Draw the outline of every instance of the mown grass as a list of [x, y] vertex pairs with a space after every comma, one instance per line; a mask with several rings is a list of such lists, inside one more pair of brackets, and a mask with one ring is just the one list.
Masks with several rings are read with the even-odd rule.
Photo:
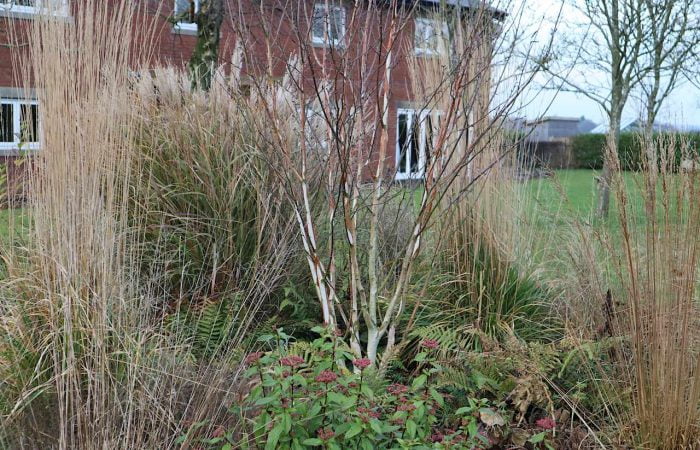
[[28, 217], [26, 214], [24, 209], [20, 208], [14, 209], [0, 209], [0, 243], [4, 244], [9, 242], [10, 238], [16, 236], [21, 237], [26, 234], [26, 232], [28, 225]]
[[[582, 170], [557, 170], [552, 177], [531, 180], [522, 184], [521, 192], [526, 214], [533, 221], [541, 226], [546, 227], [568, 224], [573, 220], [577, 220], [600, 229], [605, 228], [612, 232], [619, 232], [620, 222], [619, 202], [615, 188], [611, 194], [611, 205], [608, 219], [600, 219], [595, 217], [597, 194], [597, 178], [601, 171], [580, 169]], [[638, 226], [645, 224], [647, 220], [644, 208], [643, 185], [645, 179], [643, 173], [631, 172], [622, 172], [622, 180], [625, 184], [625, 194], [627, 198], [629, 219]], [[660, 182], [657, 188], [657, 195], [661, 195], [663, 187]], [[672, 175], [671, 180], [678, 180], [678, 176]]]

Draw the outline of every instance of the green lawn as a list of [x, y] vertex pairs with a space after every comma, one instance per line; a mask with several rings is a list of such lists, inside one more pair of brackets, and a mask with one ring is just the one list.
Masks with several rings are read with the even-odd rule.
[[8, 242], [11, 235], [22, 232], [26, 225], [25, 221], [27, 216], [26, 216], [21, 208], [15, 209], [0, 209], [0, 243], [4, 244]]
[[[611, 193], [611, 205], [609, 219], [602, 220], [595, 217], [597, 197], [597, 184], [595, 179], [601, 171], [585, 170], [561, 170], [555, 172], [554, 177], [531, 180], [523, 183], [522, 189], [527, 214], [537, 225], [546, 227], [561, 225], [577, 220], [583, 223], [596, 227], [603, 227], [613, 232], [619, 230], [620, 218], [616, 188]], [[643, 175], [631, 172], [623, 172], [622, 178], [625, 185], [625, 192], [629, 206], [630, 222], [638, 226], [643, 225], [646, 221], [642, 191]]]

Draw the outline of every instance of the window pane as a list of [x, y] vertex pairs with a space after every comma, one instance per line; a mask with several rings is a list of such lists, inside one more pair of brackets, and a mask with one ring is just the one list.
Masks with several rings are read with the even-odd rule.
[[0, 104], [0, 141], [5, 143], [14, 141], [13, 118], [13, 105], [9, 104]]
[[418, 156], [419, 148], [420, 128], [421, 124], [416, 115], [414, 115], [413, 119], [410, 142], [411, 142], [409, 155], [410, 173], [414, 174], [418, 172], [419, 154]]
[[20, 120], [22, 132], [22, 142], [38, 142], [38, 110], [37, 105], [31, 105], [23, 104], [21, 107], [21, 113]]
[[312, 27], [312, 33], [314, 40], [319, 41], [325, 41], [326, 27], [326, 11], [325, 6], [319, 5], [314, 7], [314, 11]]
[[425, 165], [426, 169], [429, 166], [435, 137], [432, 122], [432, 118], [430, 114], [426, 116], [425, 153]]
[[423, 38], [424, 32], [424, 22], [419, 20], [415, 20], [414, 43], [414, 49], [422, 49], [424, 45], [423, 46], [424, 36]]
[[175, 0], [175, 16], [179, 22], [191, 23], [195, 21], [195, 14], [197, 7], [196, 0]]
[[343, 38], [344, 32], [345, 12], [343, 8], [334, 8], [332, 12], [330, 27], [330, 35], [329, 37], [332, 42], [339, 42]]
[[408, 115], [404, 113], [399, 114], [398, 125], [398, 147], [400, 152], [399, 157], [398, 165], [398, 169], [397, 169], [399, 173], [406, 173], [407, 161], [406, 163], [407, 153], [407, 148], [409, 144], [408, 139]]

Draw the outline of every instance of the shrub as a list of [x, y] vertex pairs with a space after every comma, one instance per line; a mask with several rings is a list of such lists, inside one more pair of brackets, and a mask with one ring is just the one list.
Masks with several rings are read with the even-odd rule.
[[[246, 373], [254, 386], [243, 404], [233, 409], [245, 418], [244, 430], [220, 430], [213, 436], [198, 436], [196, 426], [179, 439], [183, 442], [193, 439], [207, 445], [230, 448], [290, 448], [321, 447], [330, 449], [351, 448], [372, 448], [419, 447], [429, 444], [440, 448], [489, 446], [508, 443], [523, 437], [522, 433], [513, 433], [510, 427], [510, 416], [502, 404], [494, 404], [484, 399], [468, 399], [447, 415], [446, 403], [450, 401], [435, 385], [436, 376], [442, 369], [436, 359], [437, 341], [422, 341], [421, 350], [413, 361], [418, 367], [417, 375], [406, 384], [394, 383], [388, 385], [379, 378], [369, 359], [356, 359], [350, 350], [326, 328], [317, 327], [313, 330], [322, 335], [310, 344], [303, 356], [292, 353], [284, 345], [275, 351], [250, 353], [246, 359], [249, 368]], [[544, 441], [549, 435], [548, 430], [523, 438], [535, 443]], [[267, 336], [267, 340], [284, 342], [290, 337], [279, 331], [276, 336]]]
[[[572, 137], [571, 143], [575, 162], [575, 167], [583, 169], [602, 169], [607, 136], [603, 134], [583, 134]], [[639, 170], [643, 163], [642, 153], [643, 145], [639, 133], [621, 133], [618, 153], [622, 170], [631, 171]], [[667, 133], [654, 135], [654, 141], [658, 151], [662, 150], [658, 143], [670, 138], [676, 141], [674, 147], [679, 151], [675, 152], [674, 166], [678, 167], [683, 156], [680, 152], [681, 142], [687, 142], [691, 154], [696, 156], [700, 147], [700, 133], [671, 134]]]

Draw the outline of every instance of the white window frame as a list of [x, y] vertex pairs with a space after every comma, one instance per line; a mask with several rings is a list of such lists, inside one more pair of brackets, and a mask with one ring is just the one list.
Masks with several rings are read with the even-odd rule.
[[[13, 142], [0, 142], [0, 151], [14, 151], [20, 149], [21, 125], [21, 109], [22, 105], [38, 105], [38, 102], [34, 100], [16, 99], [10, 99], [0, 98], [0, 105], [8, 104], [12, 105], [13, 119], [13, 133], [15, 138]], [[22, 150], [39, 150], [39, 141], [34, 142], [22, 142]], [[41, 122], [40, 117], [37, 117], [37, 139], [40, 140], [41, 132]]]
[[[315, 3], [314, 7], [311, 26], [311, 38], [312, 44], [321, 46], [334, 47], [344, 47], [345, 43], [346, 27], [346, 8], [341, 5], [337, 5], [322, 3]], [[331, 17], [337, 13], [340, 13], [340, 37], [331, 39], [331, 33], [332, 29], [331, 22]], [[322, 36], [314, 35], [315, 27], [315, 21], [319, 18], [323, 18], [324, 22], [324, 32]]]
[[[198, 27], [197, 28], [197, 23], [193, 22], [177, 22], [174, 27], [179, 30], [190, 31], [197, 31]], [[195, 6], [195, 13], [198, 13], [200, 8], [200, 0], [194, 0]], [[173, 11], [175, 15], [177, 12], [177, 4], [178, 0], [173, 0]]]
[[27, 5], [21, 5], [17, 4], [17, 0], [0, 0], [0, 12], [24, 15], [37, 15], [46, 12], [56, 16], [68, 16], [69, 14], [68, 0], [35, 0], [33, 6]]
[[[430, 117], [433, 128], [433, 139], [432, 146], [434, 147], [439, 131], [439, 127], [441, 112], [427, 109], [419, 110], [400, 108], [397, 111], [396, 121], [395, 168], [396, 166], [395, 180], [419, 180], [424, 178], [425, 174], [427, 159], [426, 147], [427, 145], [427, 118]], [[410, 149], [406, 149], [406, 161], [405, 172], [400, 170], [402, 151], [400, 143], [400, 117], [405, 114], [408, 118], [407, 125], [407, 141], [411, 143], [415, 120], [419, 119], [419, 130], [417, 172], [411, 172], [411, 153]]]
[[[414, 20], [414, 51], [416, 55], [427, 56], [445, 55], [446, 51], [446, 46], [449, 40], [449, 29], [446, 22], [423, 17], [419, 17]], [[432, 36], [437, 34], [438, 37], [437, 48], [425, 46], [419, 46], [419, 42], [425, 43], [430, 42], [428, 32]], [[422, 36], [420, 40], [417, 39], [420, 32]], [[440, 34], [438, 35], [438, 26], [440, 27]]]

